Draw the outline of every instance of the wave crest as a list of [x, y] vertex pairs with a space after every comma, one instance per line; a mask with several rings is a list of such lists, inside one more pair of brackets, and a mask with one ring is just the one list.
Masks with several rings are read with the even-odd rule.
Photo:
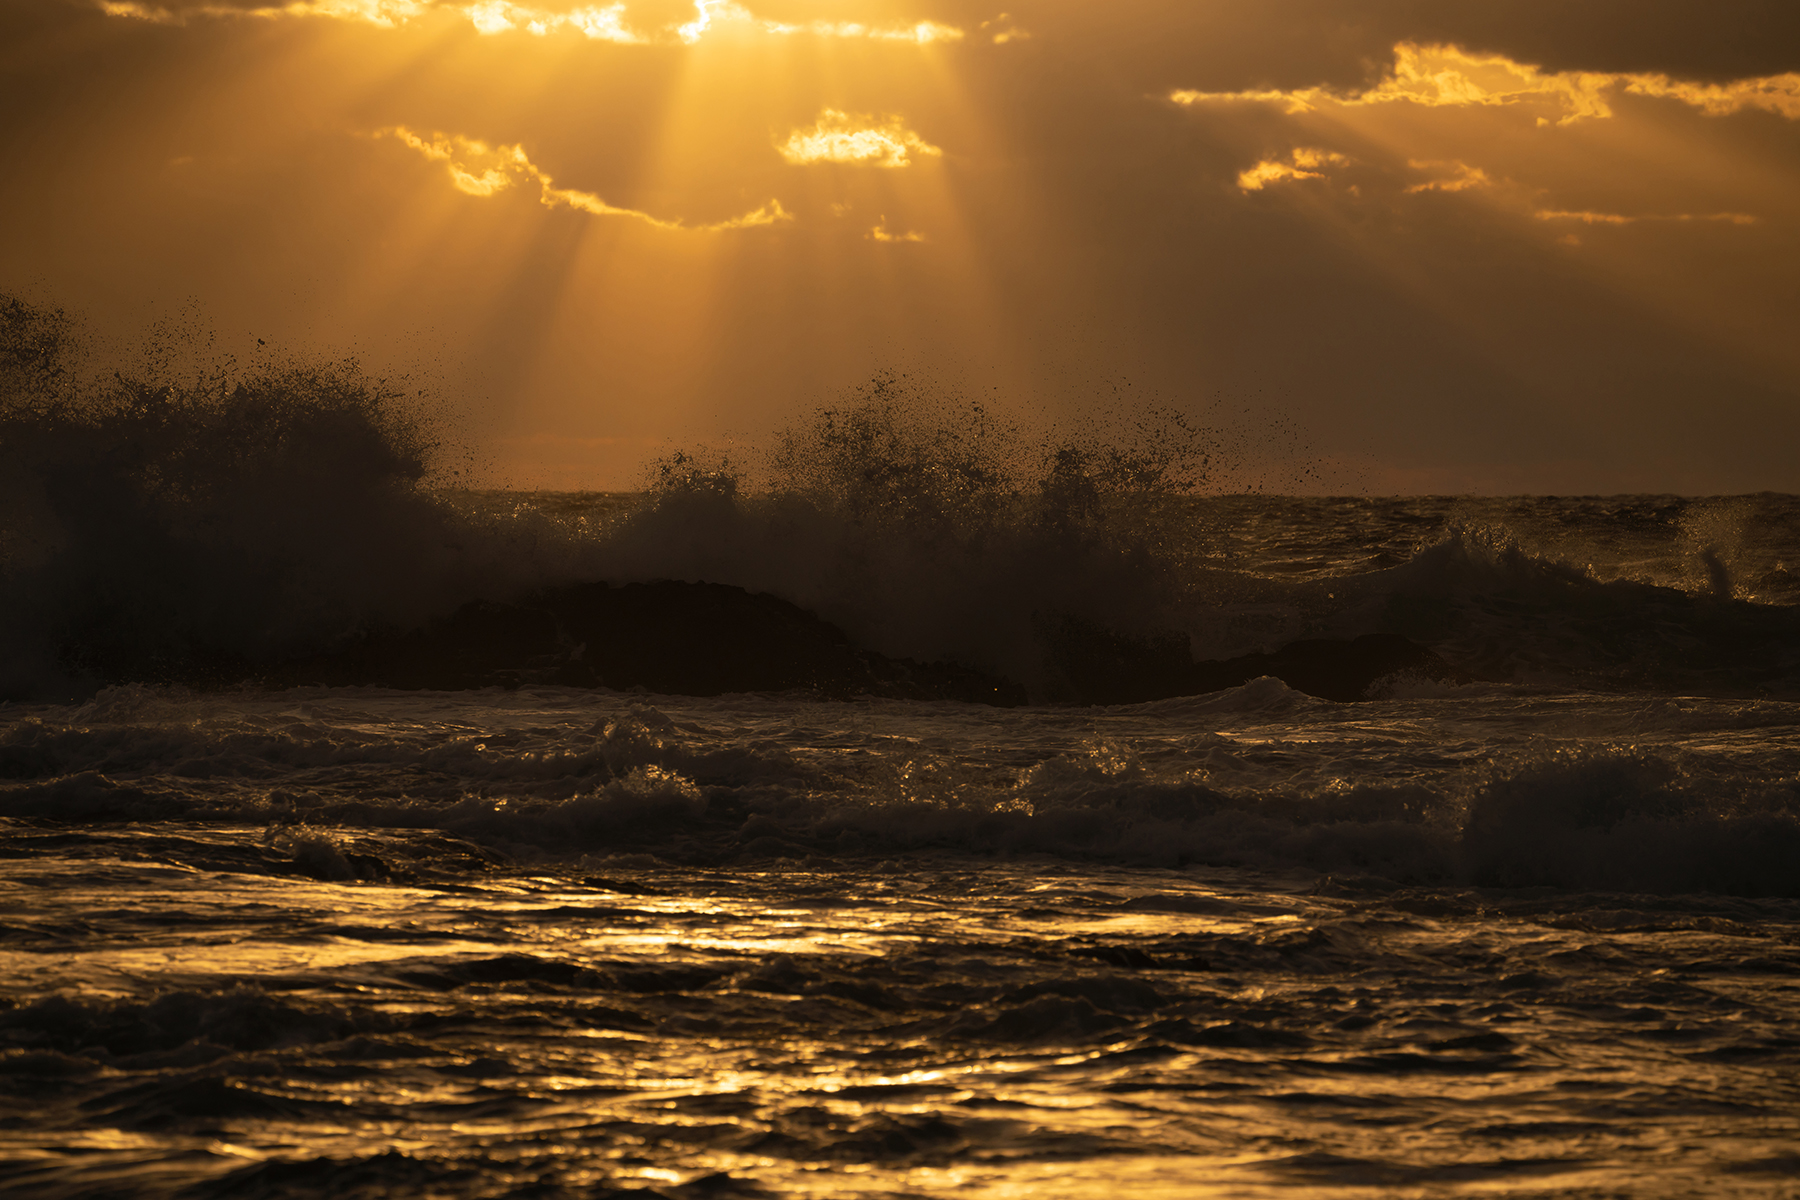
[[[603, 497], [607, 520], [583, 521], [576, 500], [450, 491], [444, 421], [418, 395], [345, 362], [173, 367], [176, 356], [151, 354], [137, 374], [84, 372], [80, 329], [64, 314], [0, 297], [0, 697], [67, 697], [123, 681], [210, 684], [285, 677], [273, 665], [315, 662], [364, 640], [436, 626], [451, 641], [472, 602], [518, 605], [566, 584], [689, 581], [768, 593], [836, 626], [859, 651], [989, 673], [1038, 700], [1173, 695], [1167, 687], [1099, 694], [1077, 676], [1114, 660], [1186, 680], [1197, 659], [1264, 655], [1303, 641], [1397, 635], [1437, 653], [1448, 667], [1432, 678], [1727, 694], [1800, 691], [1800, 617], [1789, 564], [1800, 560], [1800, 510], [1780, 496], [1690, 503], [1673, 497], [1477, 500], [1242, 497], [1220, 494], [1243, 460], [1242, 440], [1171, 410], [1102, 415], [1079, 427], [1031, 435], [982, 406], [886, 375], [785, 431], [762, 460], [677, 452], [654, 466], [641, 498]], [[525, 663], [488, 663], [492, 679], [523, 679]]]
[[838, 407], [826, 407], [781, 436], [766, 463], [741, 464], [680, 454], [658, 463], [648, 501], [609, 538], [602, 555], [609, 577], [720, 582], [775, 594], [833, 621], [861, 644], [897, 657], [952, 660], [995, 671], [1038, 688], [1054, 673], [1047, 660], [1044, 623], [1074, 617], [1126, 634], [1148, 634], [1181, 625], [1187, 586], [1163, 511], [1173, 499], [1204, 489], [1220, 452], [1217, 436], [1171, 411], [1148, 413], [1114, 439], [1090, 432], [1033, 439], [984, 408], [912, 390], [896, 377], [881, 377]]
[[324, 648], [378, 624], [410, 625], [471, 599], [542, 581], [569, 567], [532, 528], [483, 522], [443, 504], [433, 491], [446, 450], [437, 414], [417, 395], [362, 371], [354, 360], [241, 367], [227, 359], [186, 374], [170, 366], [171, 355], [149, 354], [143, 374], [85, 371], [77, 328], [64, 314], [0, 297], [0, 620], [4, 625], [0, 694], [27, 695], [73, 687], [81, 677], [120, 680], [242, 678], [247, 662]]

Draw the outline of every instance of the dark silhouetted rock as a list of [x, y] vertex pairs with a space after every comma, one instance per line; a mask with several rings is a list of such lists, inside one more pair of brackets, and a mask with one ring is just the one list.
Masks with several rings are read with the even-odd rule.
[[[160, 682], [212, 688], [252, 680], [271, 686], [318, 685], [457, 690], [539, 683], [700, 696], [739, 692], [807, 691], [833, 698], [868, 696], [1014, 706], [1028, 701], [1023, 686], [960, 664], [892, 658], [857, 646], [839, 628], [781, 598], [717, 583], [662, 581], [630, 584], [582, 583], [546, 589], [510, 603], [472, 602], [414, 632], [375, 631], [329, 653], [272, 663], [204, 652], [151, 659], [87, 648], [76, 660], [93, 678], [106, 682]], [[1270, 674], [1302, 692], [1338, 702], [1366, 699], [1373, 684], [1398, 675], [1457, 680], [1463, 676], [1430, 651], [1396, 635], [1376, 634], [1349, 640], [1301, 640], [1272, 653], [1196, 663], [1182, 634], [1131, 638], [1074, 619], [1043, 621], [1038, 631], [1057, 677], [1047, 699], [1076, 704], [1126, 704], [1218, 691]], [[28, 777], [46, 768], [33, 758], [0, 758], [0, 774]]]
[[664, 581], [618, 585], [587, 583], [548, 589], [511, 604], [473, 603], [417, 632], [372, 635], [335, 653], [288, 663], [262, 673], [267, 683], [359, 684], [448, 690], [539, 683], [703, 696], [737, 692], [807, 690], [834, 697], [869, 695], [914, 699], [948, 699], [1007, 706], [1026, 702], [1019, 685], [960, 665], [895, 659], [856, 647], [837, 627], [780, 598], [722, 584]]

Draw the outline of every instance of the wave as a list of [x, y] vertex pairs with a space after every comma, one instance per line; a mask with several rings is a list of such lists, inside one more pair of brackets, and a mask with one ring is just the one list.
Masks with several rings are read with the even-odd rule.
[[1594, 568], [1531, 551], [1507, 530], [1453, 528], [1406, 563], [1360, 582], [1366, 609], [1380, 627], [1422, 641], [1476, 678], [1621, 690], [1715, 694], [1792, 694], [1800, 682], [1800, 607], [1740, 600], [1731, 594], [1722, 563], [1712, 558], [1710, 581], [1691, 589], [1624, 578], [1600, 579]]
[[1476, 883], [1507, 887], [1544, 886], [1620, 891], [1707, 891], [1744, 895], [1800, 895], [1800, 794], [1791, 781], [1755, 783], [1648, 752], [1612, 749], [1563, 751], [1521, 763], [1485, 782], [1474, 794], [1460, 838], [1466, 872]]
[[278, 364], [241, 371], [225, 362], [182, 377], [171, 371], [83, 373], [73, 324], [64, 315], [0, 297], [0, 636], [0, 695], [24, 696], [89, 691], [99, 682], [242, 676], [246, 665], [344, 643], [372, 626], [411, 626], [474, 598], [503, 595], [579, 571], [579, 545], [546, 534], [545, 522], [482, 520], [443, 503], [429, 488], [444, 442], [418, 397], [360, 371], [355, 362]]
[[[1211, 496], [1194, 477], [1138, 488], [1093, 467], [1104, 455], [1051, 449], [1037, 458], [1043, 474], [934, 470], [916, 449], [940, 444], [953, 424], [943, 413], [910, 411], [890, 397], [851, 414], [878, 425], [883, 436], [856, 439], [869, 456], [855, 458], [836, 443], [845, 414], [828, 410], [794, 434], [829, 466], [794, 470], [749, 489], [742, 474], [675, 459], [642, 504], [611, 529], [598, 551], [608, 578], [704, 581], [775, 595], [831, 622], [858, 645], [895, 657], [953, 661], [1016, 683], [1035, 701], [1126, 703], [1210, 691], [1270, 673], [1315, 694], [1345, 700], [1436, 680], [1724, 695], [1800, 695], [1800, 607], [1782, 582], [1799, 513], [1792, 497], [1762, 497], [1757, 505], [1620, 498], [1606, 503], [1511, 502], [1507, 520], [1472, 520], [1468, 501], [1420, 500], [1407, 505], [1310, 498]], [[1352, 685], [1316, 686], [1325, 646], [1372, 638], [1405, 639]], [[1565, 528], [1545, 537], [1546, 511]], [[1729, 540], [1716, 528], [1734, 510]]]
[[194, 1063], [236, 1051], [260, 1051], [342, 1039], [362, 1033], [385, 1032], [401, 1024], [381, 1014], [293, 1004], [252, 987], [242, 986], [219, 992], [170, 992], [145, 1002], [52, 994], [0, 1012], [0, 1039], [15, 1045], [24, 1042], [41, 1069], [60, 1058], [68, 1071], [92, 1072], [106, 1065], [153, 1059], [184, 1048]]
[[[104, 696], [58, 720], [13, 725], [0, 755], [12, 780], [0, 788], [0, 808], [14, 853], [31, 855], [33, 835], [66, 844], [41, 827], [122, 829], [133, 850], [216, 869], [347, 882], [421, 880], [487, 870], [497, 861], [574, 863], [602, 873], [622, 863], [704, 866], [858, 863], [936, 853], [1018, 861], [1033, 856], [1168, 868], [1196, 864], [1332, 874], [1349, 887], [1449, 886], [1800, 897], [1800, 792], [1788, 763], [1605, 743], [1513, 752], [1495, 765], [1409, 782], [1248, 782], [1209, 777], [1190, 755], [1171, 765], [1100, 737], [1016, 769], [984, 769], [908, 742], [851, 755], [800, 752], [760, 737], [728, 737], [641, 704], [596, 722], [586, 736], [538, 750], [512, 749], [494, 734], [424, 743], [340, 725], [330, 738], [300, 727], [217, 729], [193, 721], [194, 703], [139, 690]], [[1163, 702], [1158, 717], [1177, 722], [1237, 711], [1302, 720], [1320, 701], [1266, 679], [1215, 696]], [[269, 790], [273, 772], [297, 782]]]
[[[543, 680], [685, 692], [818, 686], [829, 692], [1068, 702], [1131, 702], [1215, 690], [1270, 672], [1317, 694], [1346, 699], [1429, 680], [1736, 694], [1800, 692], [1800, 613], [1790, 579], [1791, 497], [1694, 504], [1669, 497], [1499, 503], [1220, 496], [1235, 451], [1226, 436], [1171, 411], [1031, 436], [982, 409], [884, 376], [784, 433], [766, 459], [745, 463], [680, 452], [655, 465], [643, 495], [587, 502], [526, 496], [494, 497], [449, 489], [444, 424], [421, 399], [346, 362], [83, 374], [73, 324], [59, 313], [0, 298], [0, 698], [79, 697], [116, 683], [356, 682], [458, 687]], [[813, 621], [802, 654], [842, 661], [828, 673], [734, 667]], [[1324, 660], [1371, 636], [1406, 641], [1373, 666], [1319, 685]], [[654, 630], [593, 588], [600, 584], [661, 586]], [[706, 658], [700, 671], [618, 667], [622, 647], [650, 639], [663, 665]], [[741, 589], [730, 621], [716, 619], [718, 588]], [[440, 664], [431, 671], [393, 665], [408, 657]]]

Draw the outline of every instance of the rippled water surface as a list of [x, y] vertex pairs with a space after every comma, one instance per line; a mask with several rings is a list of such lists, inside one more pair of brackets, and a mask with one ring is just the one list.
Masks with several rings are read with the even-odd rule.
[[[1765, 884], [1792, 879], [1791, 845], [1776, 842], [1800, 757], [1794, 705], [1472, 689], [1453, 695], [1336, 706], [1263, 681], [1225, 694], [1122, 709], [1025, 709], [764, 697], [636, 698], [554, 689], [455, 694], [328, 691], [200, 696], [126, 688], [82, 706], [9, 710], [0, 889], [0, 1185], [17, 1195], [566, 1195], [1099, 1196], [1103, 1195], [1789, 1195], [1800, 1136], [1800, 904]], [[1560, 788], [1565, 801], [1611, 789], [1608, 820], [1549, 814], [1531, 799]]]
[[0, 377], [0, 1192], [9, 1197], [441, 1197], [1794, 1196], [1800, 1160], [1800, 497], [1291, 498], [1219, 494], [1251, 445], [1172, 409], [1038, 436], [887, 375], [782, 433], [758, 463], [679, 452], [652, 466], [644, 495], [459, 493], [428, 406], [346, 363], [93, 372], [62, 314], [5, 303]]

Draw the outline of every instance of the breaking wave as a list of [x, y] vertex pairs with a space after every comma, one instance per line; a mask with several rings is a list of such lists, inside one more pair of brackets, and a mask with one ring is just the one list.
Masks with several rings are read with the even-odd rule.
[[130, 681], [212, 686], [281, 675], [270, 666], [318, 659], [382, 634], [427, 628], [472, 604], [504, 605], [571, 582], [691, 581], [769, 593], [837, 626], [856, 646], [901, 659], [958, 664], [1014, 682], [1037, 701], [1075, 698], [1062, 679], [1071, 638], [1189, 661], [1271, 652], [1300, 639], [1398, 635], [1440, 656], [1442, 679], [1722, 694], [1792, 694], [1800, 685], [1793, 498], [1467, 501], [1230, 496], [1242, 443], [1169, 410], [1035, 436], [976, 406], [884, 376], [788, 430], [765, 458], [743, 463], [683, 452], [657, 463], [638, 497], [485, 495], [453, 489], [442, 426], [419, 396], [344, 363], [211, 364], [184, 374], [155, 361], [136, 374], [83, 372], [74, 325], [60, 313], [0, 298], [0, 698], [63, 698]]
[[506, 594], [578, 571], [575, 546], [546, 535], [547, 522], [480, 520], [443, 503], [430, 487], [444, 445], [427, 406], [395, 385], [363, 374], [355, 362], [279, 364], [240, 370], [231, 362], [205, 364], [185, 375], [152, 361], [142, 374], [83, 374], [73, 324], [64, 315], [0, 297], [0, 629], [0, 695], [52, 694], [98, 680], [236, 679], [251, 662], [323, 649], [379, 625], [410, 626], [473, 598]]
[[1047, 625], [1074, 618], [1129, 635], [1145, 635], [1178, 625], [1192, 590], [1171, 505], [1204, 489], [1222, 451], [1217, 436], [1174, 413], [1154, 413], [1109, 439], [1099, 433], [1034, 441], [983, 409], [912, 391], [899, 378], [883, 377], [784, 435], [764, 468], [741, 469], [680, 455], [661, 463], [646, 504], [618, 527], [603, 550], [611, 577], [719, 582], [776, 594], [841, 626], [859, 643], [888, 654], [925, 660], [950, 659], [1035, 684], [1044, 678]]
[[[958, 757], [911, 745], [848, 757], [718, 734], [641, 704], [596, 721], [587, 734], [536, 748], [514, 748], [495, 735], [419, 739], [337, 726], [330, 737], [287, 722], [195, 723], [196, 701], [140, 690], [112, 690], [61, 719], [15, 723], [0, 746], [0, 818], [82, 825], [128, 822], [268, 827], [259, 844], [195, 866], [342, 881], [416, 879], [436, 861], [462, 872], [492, 853], [513, 861], [627, 861], [708, 866], [859, 861], [930, 852], [1012, 860], [1031, 856], [1168, 868], [1193, 864], [1330, 873], [1350, 886], [1446, 885], [1626, 892], [1800, 896], [1800, 792], [1789, 762], [1752, 764], [1735, 755], [1644, 749], [1605, 741], [1507, 753], [1493, 765], [1414, 781], [1249, 782], [1207, 772], [1205, 753], [1159, 762], [1133, 746], [1095, 738], [1016, 769], [978, 769]], [[1164, 702], [1161, 719], [1193, 723], [1239, 713], [1299, 720], [1324, 703], [1265, 680], [1209, 698]], [[314, 781], [310, 788], [262, 786], [274, 771]], [[210, 781], [207, 790], [162, 785], [162, 779]], [[457, 842], [407, 842], [424, 834]]]

